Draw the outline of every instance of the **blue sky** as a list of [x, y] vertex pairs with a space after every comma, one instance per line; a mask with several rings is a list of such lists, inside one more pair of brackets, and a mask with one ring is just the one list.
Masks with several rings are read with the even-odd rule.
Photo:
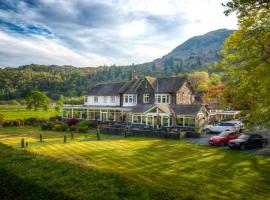
[[193, 36], [202, 34], [220, 28], [237, 29], [237, 21], [234, 15], [227, 17], [224, 16], [221, 3], [227, 0], [102, 0], [0, 0], [0, 67], [17, 66], [34, 63], [43, 64], [73, 65], [80, 67], [94, 67], [102, 65], [126, 65], [134, 63], [141, 63], [151, 61], [166, 54], [185, 40]]

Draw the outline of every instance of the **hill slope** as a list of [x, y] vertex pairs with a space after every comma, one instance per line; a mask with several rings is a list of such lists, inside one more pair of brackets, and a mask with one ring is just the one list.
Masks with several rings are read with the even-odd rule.
[[48, 66], [42, 65], [33, 65], [22, 66], [18, 68], [8, 68], [0, 69], [0, 100], [6, 100], [24, 97], [28, 92], [34, 88], [45, 92], [52, 98], [57, 99], [60, 95], [71, 96], [78, 96], [86, 94], [89, 89], [90, 88], [97, 83], [104, 82], [126, 80], [130, 79], [131, 72], [135, 69], [139, 77], [150, 75], [160, 77], [177, 75], [186, 73], [198, 69], [205, 69], [214, 62], [220, 59], [218, 52], [221, 50], [225, 39], [234, 31], [225, 29], [221, 29], [199, 36], [193, 37], [177, 47], [168, 54], [152, 62], [129, 66], [116, 66], [92, 68], [78, 68], [71, 66], [62, 66], [52, 65]]

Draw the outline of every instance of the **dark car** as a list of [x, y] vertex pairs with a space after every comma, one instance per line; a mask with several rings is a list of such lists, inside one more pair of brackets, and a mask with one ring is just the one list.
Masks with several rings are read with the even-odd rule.
[[230, 140], [228, 144], [231, 149], [233, 149], [235, 148], [243, 150], [247, 148], [254, 148], [265, 147], [268, 143], [267, 139], [262, 136], [258, 134], [242, 134], [239, 138], [232, 140]]

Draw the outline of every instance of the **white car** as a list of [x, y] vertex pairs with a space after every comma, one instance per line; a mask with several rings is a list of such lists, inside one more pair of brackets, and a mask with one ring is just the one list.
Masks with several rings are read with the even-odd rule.
[[205, 128], [204, 129], [207, 134], [212, 133], [220, 133], [224, 131], [232, 131], [239, 132], [240, 128], [241, 127], [236, 124], [231, 122], [220, 122], [218, 123], [213, 125], [209, 125], [205, 126]]
[[241, 131], [241, 130], [245, 129], [244, 123], [242, 121], [238, 120], [231, 120], [227, 122], [232, 123], [233, 123], [237, 126], [239, 126], [239, 130]]

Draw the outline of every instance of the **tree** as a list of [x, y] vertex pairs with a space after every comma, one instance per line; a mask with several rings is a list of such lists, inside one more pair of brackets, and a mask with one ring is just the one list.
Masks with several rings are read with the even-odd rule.
[[56, 102], [56, 103], [55, 109], [58, 113], [63, 105], [63, 101], [60, 101], [60, 100]]
[[42, 109], [47, 110], [49, 106], [50, 100], [45, 94], [39, 91], [35, 90], [34, 90], [27, 94], [26, 100], [27, 108], [30, 109], [34, 108], [35, 112], [36, 111], [40, 108], [44, 108]]
[[196, 91], [202, 91], [207, 90], [207, 87], [208, 89], [210, 83], [209, 74], [207, 72], [201, 71], [196, 71], [198, 72], [194, 72], [188, 75], [188, 79], [190, 83], [195, 90]]
[[223, 60], [218, 65], [226, 71], [226, 77], [228, 81], [225, 88], [224, 97], [228, 99], [228, 104], [234, 108], [239, 109], [244, 109], [246, 112], [249, 120], [252, 124], [263, 127], [270, 127], [270, 53], [270, 0], [231, 0], [226, 4], [224, 5], [226, 9], [225, 14], [228, 15], [233, 12], [237, 13], [239, 28], [239, 30], [235, 31], [227, 40], [222, 51]]

